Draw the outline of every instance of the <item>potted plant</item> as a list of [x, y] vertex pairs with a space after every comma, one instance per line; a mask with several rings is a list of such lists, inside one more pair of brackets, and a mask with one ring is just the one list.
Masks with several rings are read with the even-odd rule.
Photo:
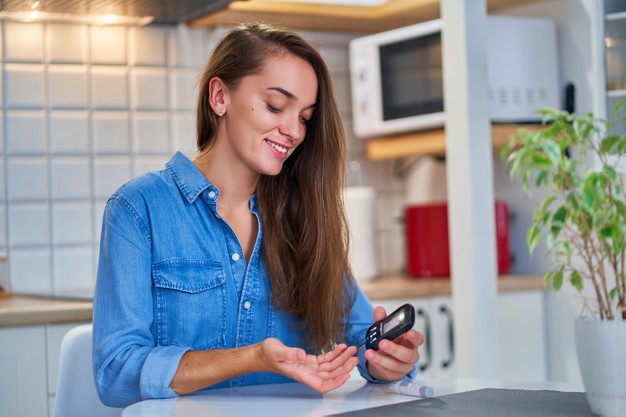
[[[584, 305], [584, 314], [575, 321], [576, 349], [587, 398], [594, 413], [607, 416], [626, 416], [626, 190], [624, 182], [624, 169], [619, 170], [620, 158], [626, 154], [626, 134], [612, 134], [612, 124], [591, 114], [579, 115], [553, 109], [542, 109], [545, 128], [538, 131], [521, 130], [501, 151], [500, 157], [507, 162], [511, 176], [518, 177], [525, 192], [529, 194], [537, 187], [550, 190], [538, 207], [527, 233], [527, 243], [531, 253], [545, 235], [548, 253], [551, 257], [551, 269], [544, 277], [544, 283], [558, 292], [566, 282], [581, 294]], [[612, 120], [626, 120], [626, 116], [619, 116], [624, 101], [614, 107]]]

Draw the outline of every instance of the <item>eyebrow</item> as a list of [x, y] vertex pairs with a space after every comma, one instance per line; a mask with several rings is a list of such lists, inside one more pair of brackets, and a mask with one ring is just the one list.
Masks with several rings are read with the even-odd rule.
[[286, 96], [288, 99], [293, 100], [297, 98], [294, 94], [280, 87], [269, 87], [268, 90], [278, 91], [279, 92]]
[[[292, 93], [291, 92], [280, 87], [269, 87], [268, 90], [276, 91], [281, 93], [286, 96], [289, 100], [296, 100], [297, 96]], [[316, 103], [315, 103], [307, 107], [313, 108], [317, 107], [316, 106]]]

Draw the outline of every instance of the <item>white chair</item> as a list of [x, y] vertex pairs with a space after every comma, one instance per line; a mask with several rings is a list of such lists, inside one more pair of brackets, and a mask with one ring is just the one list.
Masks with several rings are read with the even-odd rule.
[[99, 399], [96, 390], [92, 367], [92, 324], [78, 325], [67, 332], [62, 341], [56, 396], [53, 417], [119, 417], [122, 409], [103, 406]]

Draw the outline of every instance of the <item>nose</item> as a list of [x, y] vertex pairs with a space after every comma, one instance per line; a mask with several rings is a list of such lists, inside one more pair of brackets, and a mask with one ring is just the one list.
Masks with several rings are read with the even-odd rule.
[[281, 134], [287, 136], [291, 141], [295, 141], [300, 140], [304, 136], [305, 132], [305, 128], [300, 119], [300, 114], [291, 115], [293, 114], [286, 114], [281, 123], [279, 130]]

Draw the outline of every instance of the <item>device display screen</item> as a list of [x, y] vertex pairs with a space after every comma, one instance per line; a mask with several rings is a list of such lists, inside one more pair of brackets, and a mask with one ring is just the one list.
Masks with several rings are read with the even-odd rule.
[[387, 322], [383, 324], [383, 333], [387, 333], [392, 329], [401, 325], [401, 324], [404, 320], [405, 316], [403, 312], [392, 317], [392, 319]]

